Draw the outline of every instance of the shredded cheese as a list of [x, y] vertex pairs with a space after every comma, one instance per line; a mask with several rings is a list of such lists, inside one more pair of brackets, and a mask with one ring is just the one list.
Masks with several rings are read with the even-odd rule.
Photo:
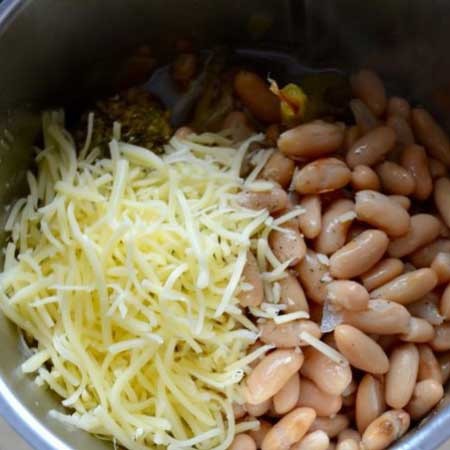
[[349, 364], [346, 358], [339, 352], [324, 342], [316, 338], [308, 332], [302, 331], [299, 336], [303, 341], [315, 348], [333, 361], [340, 365], [345, 366]]
[[277, 324], [282, 324], [290, 322], [299, 319], [309, 319], [310, 317], [309, 313], [305, 311], [298, 311], [290, 313], [281, 315], [274, 317], [274, 322]]
[[316, 255], [318, 260], [322, 265], [329, 266], [330, 264], [330, 263], [329, 259], [327, 255], [321, 253], [317, 253]]
[[339, 222], [343, 223], [353, 221], [357, 216], [356, 212], [354, 211], [349, 211], [341, 215], [337, 218]]
[[306, 209], [302, 207], [298, 206], [294, 207], [292, 210], [282, 215], [275, 219], [274, 218], [273, 224], [276, 225], [280, 225], [301, 215], [305, 213]]
[[[247, 185], [240, 177], [240, 168], [250, 143], [263, 139], [263, 135], [255, 135], [234, 147], [225, 137], [210, 133], [181, 140], [173, 137], [161, 157], [144, 148], [120, 142], [120, 125], [115, 125], [109, 158], [100, 156], [99, 148], [90, 149], [94, 117], [89, 115], [86, 142], [78, 155], [73, 140], [63, 127], [64, 117], [60, 111], [43, 115], [44, 149], [37, 154], [38, 176], [28, 175], [30, 195], [13, 205], [5, 228], [12, 233], [6, 251], [6, 263], [0, 277], [0, 309], [36, 343], [33, 353], [21, 366], [25, 373], [36, 372], [36, 384], [48, 386], [63, 398], [63, 405], [71, 409], [64, 414], [52, 410], [51, 417], [104, 437], [131, 450], [156, 449], [227, 449], [236, 432], [257, 428], [258, 421], [244, 422], [236, 427], [231, 405], [233, 401], [243, 401], [239, 385], [250, 363], [274, 347], [267, 345], [247, 355], [248, 346], [258, 338], [257, 328], [244, 314], [239, 305], [238, 297], [247, 250], [258, 247], [260, 270], [266, 272], [265, 286], [274, 298], [272, 282], [282, 278], [286, 265], [279, 262], [266, 242], [271, 229], [265, 223], [269, 216], [267, 211], [253, 211], [237, 206], [236, 196], [242, 189], [269, 190], [273, 184], [266, 181], [254, 181], [273, 151], [265, 151], [259, 155], [256, 169]], [[269, 304], [264, 306], [273, 318], [282, 307]]]

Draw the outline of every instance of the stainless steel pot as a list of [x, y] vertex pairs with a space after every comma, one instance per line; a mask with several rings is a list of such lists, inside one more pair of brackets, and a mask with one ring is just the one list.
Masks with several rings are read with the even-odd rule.
[[[22, 192], [24, 172], [31, 162], [31, 143], [36, 133], [39, 108], [54, 105], [72, 106], [83, 95], [102, 90], [122, 57], [137, 44], [150, 42], [160, 55], [170, 54], [175, 38], [186, 35], [194, 36], [199, 45], [209, 47], [215, 43], [227, 43], [243, 47], [288, 49], [304, 63], [317, 67], [331, 66], [346, 69], [365, 66], [372, 67], [393, 83], [388, 87], [418, 102], [423, 102], [450, 126], [450, 60], [448, 50], [450, 3], [443, 0], [373, 0], [369, 2], [354, 0], [216, 0], [212, 2], [208, 0], [4, 0], [0, 8], [0, 208]], [[112, 446], [76, 430], [70, 429], [49, 418], [46, 411], [56, 406], [58, 401], [54, 396], [38, 387], [17, 369], [25, 357], [16, 329], [0, 316], [0, 413], [34, 448], [41, 450], [106, 449]], [[445, 402], [419, 427], [404, 438], [394, 449], [433, 450], [450, 437], [450, 411]]]

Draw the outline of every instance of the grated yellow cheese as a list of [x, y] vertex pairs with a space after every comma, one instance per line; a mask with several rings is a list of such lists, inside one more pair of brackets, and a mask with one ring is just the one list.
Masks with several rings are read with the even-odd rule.
[[299, 334], [300, 339], [313, 347], [317, 350], [322, 353], [333, 361], [340, 365], [344, 366], [348, 366], [349, 364], [346, 358], [339, 352], [324, 342], [310, 334], [309, 332], [304, 331]]
[[[6, 262], [0, 278], [0, 309], [35, 342], [34, 353], [22, 365], [23, 372], [37, 372], [36, 383], [47, 385], [62, 397], [68, 414], [52, 411], [52, 417], [109, 439], [132, 450], [157, 449], [227, 449], [236, 432], [256, 428], [257, 421], [244, 422], [236, 428], [231, 405], [233, 401], [242, 402], [239, 384], [250, 363], [272, 347], [265, 346], [248, 355], [247, 347], [258, 338], [256, 326], [242, 313], [237, 297], [248, 249], [257, 247], [261, 270], [267, 271], [266, 292], [272, 291], [271, 281], [281, 279], [284, 268], [270, 250], [267, 241], [271, 228], [266, 225], [268, 211], [252, 211], [238, 206], [235, 198], [245, 185], [238, 173], [250, 143], [263, 139], [263, 135], [255, 135], [235, 147], [223, 136], [211, 134], [189, 136], [189, 140], [172, 139], [161, 158], [144, 148], [120, 142], [120, 126], [116, 124], [109, 157], [100, 157], [100, 149], [89, 150], [94, 118], [89, 116], [86, 142], [78, 156], [72, 138], [64, 129], [64, 115], [54, 111], [43, 117], [44, 149], [37, 155], [38, 176], [28, 175], [30, 195], [14, 204], [5, 228], [12, 233], [6, 251]], [[257, 175], [272, 152], [262, 152], [253, 177]], [[252, 186], [262, 188], [268, 184], [252, 180]]]
[[310, 317], [309, 313], [308, 313], [304, 311], [298, 311], [290, 313], [289, 313], [274, 317], [274, 321], [277, 325], [286, 323], [299, 319], [309, 319]]

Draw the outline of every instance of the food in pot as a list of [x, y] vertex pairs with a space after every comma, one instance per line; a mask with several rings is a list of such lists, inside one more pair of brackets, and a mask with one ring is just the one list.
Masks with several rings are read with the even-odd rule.
[[[448, 177], [450, 142], [445, 132], [425, 109], [411, 107], [405, 99], [387, 96], [380, 77], [366, 69], [351, 76], [353, 119], [343, 122], [329, 114], [310, 120], [308, 90], [295, 83], [279, 87], [246, 68], [219, 75], [225, 81], [227, 117], [213, 127], [198, 114], [170, 137], [166, 114], [136, 90], [99, 104], [99, 112], [89, 116], [87, 138], [80, 146], [65, 129], [61, 111], [44, 113], [43, 147], [36, 156], [37, 173], [28, 172], [29, 195], [13, 205], [5, 228], [10, 233], [1, 280], [0, 308], [22, 331], [31, 351], [21, 370], [32, 375], [36, 383], [57, 392], [66, 411], [51, 411], [49, 416], [83, 429], [131, 450], [157, 449], [316, 450], [331, 448], [377, 450], [387, 449], [441, 400], [448, 376], [450, 249], [449, 241], [450, 181]], [[131, 98], [140, 111], [132, 112]], [[108, 155], [101, 149], [107, 143]]]

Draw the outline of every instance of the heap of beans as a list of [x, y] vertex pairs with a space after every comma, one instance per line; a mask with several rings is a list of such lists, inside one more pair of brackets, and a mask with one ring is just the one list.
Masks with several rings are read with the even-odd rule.
[[[273, 231], [270, 237], [271, 249], [281, 262], [293, 259], [289, 272], [280, 282], [280, 302], [285, 305], [285, 312], [306, 311], [311, 317], [278, 325], [270, 320], [258, 320], [261, 336], [255, 346], [272, 343], [276, 348], [258, 360], [244, 382], [246, 405], [235, 405], [236, 420], [258, 417], [261, 423], [259, 430], [236, 436], [231, 450], [322, 450], [385, 449], [406, 432], [412, 423], [424, 417], [444, 396], [443, 385], [450, 375], [450, 181], [447, 171], [450, 166], [450, 140], [426, 109], [411, 107], [406, 99], [395, 97], [387, 98], [382, 80], [372, 71], [362, 70], [350, 79], [354, 98], [349, 104], [355, 119], [354, 125], [318, 120], [303, 124], [279, 133], [279, 101], [260, 77], [250, 72], [239, 72], [235, 77], [235, 91], [246, 111], [267, 126], [267, 140], [276, 144], [277, 149], [267, 163], [260, 177], [276, 182], [276, 188], [267, 192], [244, 192], [239, 199], [243, 205], [254, 209], [267, 208], [273, 216], [280, 216], [299, 204], [305, 212], [284, 225], [290, 232]], [[241, 293], [242, 306], [260, 305], [264, 298], [261, 278], [255, 258], [250, 254], [244, 273], [245, 279], [255, 289]], [[348, 362], [336, 362], [301, 339], [304, 330], [339, 351]], [[320, 326], [325, 306], [339, 319], [328, 333], [322, 333]], [[252, 131], [244, 113], [234, 112], [228, 120], [242, 122], [241, 132]]]

